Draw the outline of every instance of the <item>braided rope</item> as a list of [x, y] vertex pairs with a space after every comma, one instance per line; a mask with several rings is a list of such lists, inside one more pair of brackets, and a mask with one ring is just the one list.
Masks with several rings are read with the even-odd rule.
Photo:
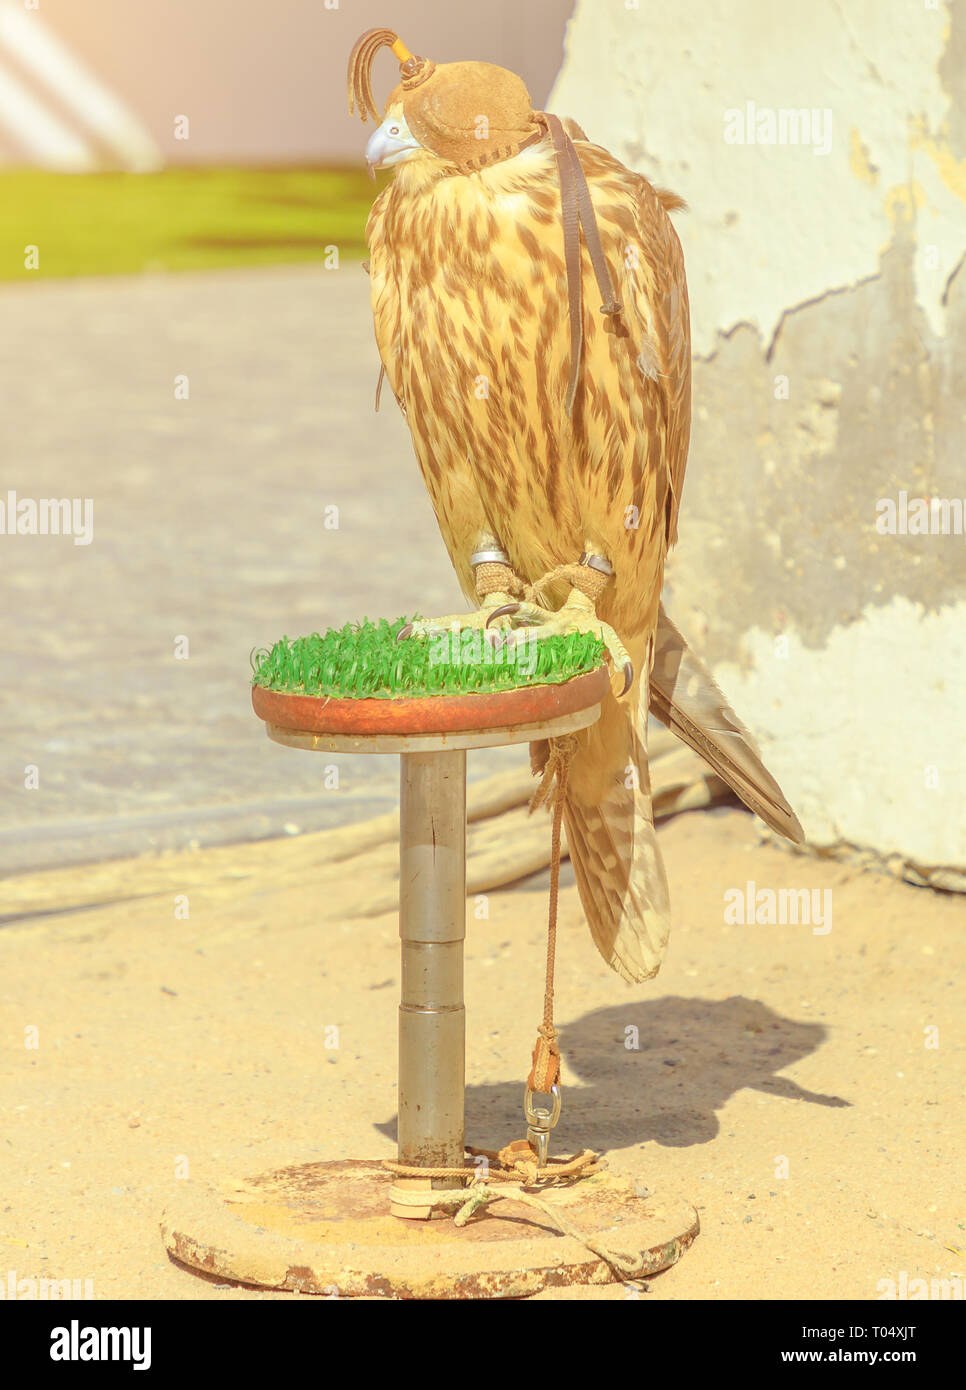
[[[439, 1189], [407, 1192], [393, 1190], [393, 1202], [398, 1205], [424, 1208], [429, 1206], [453, 1209], [455, 1225], [462, 1227], [483, 1207], [501, 1199], [517, 1202], [539, 1211], [549, 1219], [561, 1234], [581, 1244], [606, 1263], [623, 1279], [639, 1278], [645, 1271], [644, 1253], [634, 1254], [616, 1249], [581, 1230], [556, 1207], [536, 1194], [522, 1190], [520, 1177], [511, 1172], [493, 1169], [486, 1173], [472, 1169], [419, 1169], [384, 1160], [383, 1166], [398, 1176], [430, 1178], [434, 1177], [467, 1176], [472, 1179], [468, 1187], [446, 1190]], [[567, 1174], [573, 1179], [597, 1173], [607, 1164], [589, 1150], [564, 1164], [548, 1165], [538, 1173], [552, 1175], [559, 1180], [565, 1167], [573, 1171]], [[574, 1171], [577, 1164], [581, 1165], [579, 1171]]]
[[527, 1084], [531, 1091], [547, 1095], [560, 1079], [560, 1056], [554, 1019], [553, 1000], [558, 910], [562, 820], [570, 762], [579, 745], [576, 733], [549, 739], [549, 753], [541, 781], [530, 800], [529, 809], [531, 814], [543, 804], [548, 802], [552, 812], [552, 824], [547, 949], [543, 1016], [532, 1057], [532, 1065]]
[[498, 561], [483, 561], [474, 567], [475, 584], [477, 596], [481, 601], [493, 593], [507, 594], [511, 596], [522, 596], [524, 592], [524, 585], [509, 565]]
[[523, 587], [523, 594], [528, 602], [538, 602], [544, 606], [543, 590], [556, 580], [565, 580], [591, 600], [594, 605], [612, 576], [586, 564], [571, 563], [558, 566], [550, 570], [532, 583]]

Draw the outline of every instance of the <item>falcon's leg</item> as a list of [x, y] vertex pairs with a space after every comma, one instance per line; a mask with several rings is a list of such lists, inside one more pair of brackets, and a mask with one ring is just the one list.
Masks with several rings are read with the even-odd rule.
[[634, 670], [628, 652], [612, 627], [597, 617], [596, 602], [613, 573], [610, 563], [603, 557], [586, 550], [578, 563], [563, 568], [559, 577], [568, 579], [572, 586], [570, 595], [558, 611], [549, 610], [532, 601], [510, 602], [491, 613], [491, 620], [509, 620], [515, 625], [537, 629], [535, 635], [539, 638], [576, 632], [591, 632], [603, 642], [616, 670], [624, 671], [624, 686], [620, 694], [626, 694], [633, 682]]
[[515, 595], [522, 593], [523, 585], [512, 569], [506, 554], [495, 537], [488, 533], [481, 533], [477, 538], [477, 547], [470, 559], [474, 574], [475, 588], [480, 604], [479, 609], [471, 613], [446, 615], [427, 619], [418, 619], [402, 628], [397, 636], [397, 641], [413, 636], [428, 636], [451, 630], [456, 627], [460, 629], [477, 628], [488, 631], [496, 619], [499, 626], [507, 628], [511, 626], [509, 619], [501, 621], [497, 619], [497, 610], [504, 609], [513, 604]]

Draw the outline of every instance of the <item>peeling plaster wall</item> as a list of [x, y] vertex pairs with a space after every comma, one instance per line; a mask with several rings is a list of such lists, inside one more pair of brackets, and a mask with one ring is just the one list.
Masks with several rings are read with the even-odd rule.
[[[947, 886], [965, 886], [966, 806], [966, 534], [882, 534], [877, 526], [882, 498], [966, 498], [966, 0], [854, 0], [778, 8], [768, 0], [693, 0], [665, 10], [631, 0], [579, 0], [567, 39], [567, 59], [549, 103], [653, 181], [685, 196], [692, 210], [675, 216], [687, 259], [695, 356], [693, 433], [678, 546], [668, 570], [669, 608], [761, 741], [814, 846], [862, 846], [910, 874]], [[767, 143], [769, 113], [816, 110], [815, 143]]]

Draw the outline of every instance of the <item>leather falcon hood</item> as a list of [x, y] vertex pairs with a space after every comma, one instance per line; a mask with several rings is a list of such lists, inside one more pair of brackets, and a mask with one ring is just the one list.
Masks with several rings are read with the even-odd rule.
[[373, 29], [362, 35], [353, 48], [349, 61], [348, 78], [349, 111], [357, 110], [363, 121], [383, 119], [374, 101], [371, 84], [371, 66], [377, 51], [388, 46], [400, 62], [400, 82], [390, 93], [385, 110], [400, 102], [409, 129], [423, 147], [467, 173], [512, 156], [544, 136], [547, 128], [537, 119], [526, 84], [513, 71], [485, 62], [467, 61], [439, 64], [412, 54], [391, 29]]

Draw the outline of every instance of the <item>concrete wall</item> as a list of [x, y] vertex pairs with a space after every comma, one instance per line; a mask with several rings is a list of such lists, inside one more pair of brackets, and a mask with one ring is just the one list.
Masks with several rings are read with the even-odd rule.
[[678, 549], [669, 571], [671, 609], [766, 748], [768, 759], [817, 846], [862, 846], [911, 878], [964, 887], [966, 863], [966, 535], [942, 533], [944, 499], [954, 529], [966, 492], [966, 0], [821, 0], [786, 8], [765, 0], [689, 0], [672, 7], [578, 0], [565, 62], [549, 103], [651, 179], [685, 196], [691, 211], [675, 216], [687, 257], [695, 351], [695, 422]]

